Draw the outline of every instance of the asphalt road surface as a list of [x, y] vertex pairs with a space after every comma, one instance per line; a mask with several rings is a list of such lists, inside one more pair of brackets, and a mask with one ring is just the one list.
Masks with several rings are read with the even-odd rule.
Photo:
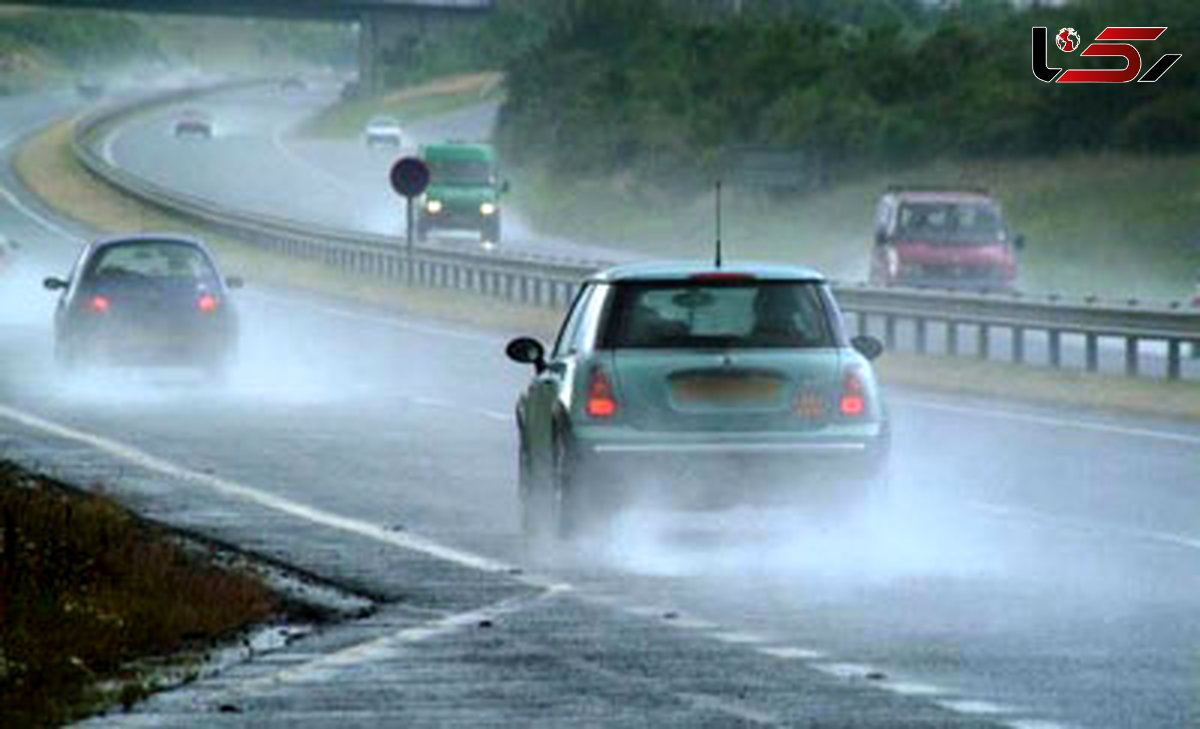
[[[0, 228], [28, 245], [25, 260], [0, 281], [0, 437], [6, 455], [84, 484], [101, 483], [152, 515], [241, 544], [375, 596], [385, 607], [372, 619], [333, 630], [230, 672], [151, 699], [133, 713], [97, 719], [95, 725], [140, 726], [439, 726], [837, 726], [1186, 727], [1200, 724], [1200, 425], [892, 390], [896, 504], [887, 517], [871, 524], [824, 523], [798, 508], [679, 514], [638, 507], [606, 533], [550, 553], [527, 549], [516, 524], [513, 400], [529, 373], [503, 358], [506, 333], [451, 327], [251, 285], [238, 296], [244, 335], [241, 361], [224, 387], [207, 385], [188, 372], [111, 372], [64, 380], [51, 366], [51, 296], [36, 285], [42, 275], [64, 272], [80, 243], [77, 233], [26, 199], [6, 173], [0, 201]], [[0, 131], [8, 144], [28, 121], [57, 111], [43, 100], [17, 100]], [[193, 173], [194, 160], [165, 153], [157, 164], [182, 180]], [[296, 185], [320, 183], [293, 170]]]

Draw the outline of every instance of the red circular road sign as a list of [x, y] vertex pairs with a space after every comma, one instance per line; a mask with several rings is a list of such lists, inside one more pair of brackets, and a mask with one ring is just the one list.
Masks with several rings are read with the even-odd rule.
[[389, 175], [392, 186], [397, 193], [407, 198], [416, 197], [424, 192], [430, 182], [430, 172], [428, 167], [421, 159], [413, 157], [405, 157], [397, 161], [392, 167]]

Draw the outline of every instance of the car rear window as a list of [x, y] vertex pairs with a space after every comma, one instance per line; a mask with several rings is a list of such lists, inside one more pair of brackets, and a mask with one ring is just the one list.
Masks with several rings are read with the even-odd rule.
[[815, 348], [836, 346], [835, 327], [830, 319], [829, 307], [820, 282], [760, 281], [715, 284], [705, 282], [671, 281], [625, 283], [617, 287], [604, 338], [605, 348], [677, 348], [700, 349], [755, 348]]
[[99, 279], [120, 280], [152, 280], [167, 281], [171, 280], [213, 282], [218, 278], [206, 254], [194, 245], [170, 241], [140, 241], [106, 246], [99, 251], [93, 260], [89, 276]]

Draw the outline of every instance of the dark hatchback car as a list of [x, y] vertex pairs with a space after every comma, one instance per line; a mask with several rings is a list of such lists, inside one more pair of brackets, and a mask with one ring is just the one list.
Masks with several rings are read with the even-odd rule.
[[530, 337], [513, 340], [506, 351], [511, 359], [535, 366], [535, 376], [517, 403], [520, 494], [525, 531], [535, 534], [568, 534], [592, 521], [599, 522], [633, 500], [652, 499], [671, 507], [735, 504], [780, 497], [812, 506], [857, 509], [884, 495], [890, 437], [887, 412], [870, 362], [883, 348], [873, 337], [848, 337], [826, 280], [808, 268], [772, 265], [712, 266], [682, 263], [627, 265], [600, 272], [584, 282], [550, 353]]
[[241, 287], [240, 278], [222, 278], [207, 248], [199, 240], [171, 235], [145, 235], [102, 240], [85, 245], [68, 279], [48, 278], [43, 282], [46, 289], [62, 292], [55, 313], [55, 351], [58, 362], [68, 368], [83, 364], [196, 366], [213, 375], [221, 375], [237, 348], [238, 322], [228, 289]]

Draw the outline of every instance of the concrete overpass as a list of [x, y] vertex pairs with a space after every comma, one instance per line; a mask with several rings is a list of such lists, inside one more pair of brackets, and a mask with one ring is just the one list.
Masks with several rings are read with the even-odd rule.
[[379, 88], [380, 62], [385, 57], [403, 62], [414, 59], [422, 45], [433, 42], [448, 29], [477, 21], [493, 7], [493, 0], [40, 0], [22, 0], [15, 2], [0, 1], [0, 5], [38, 6], [57, 9], [65, 8], [96, 9], [134, 12], [324, 20], [359, 23], [360, 33], [359, 67], [362, 84], [369, 89]]

